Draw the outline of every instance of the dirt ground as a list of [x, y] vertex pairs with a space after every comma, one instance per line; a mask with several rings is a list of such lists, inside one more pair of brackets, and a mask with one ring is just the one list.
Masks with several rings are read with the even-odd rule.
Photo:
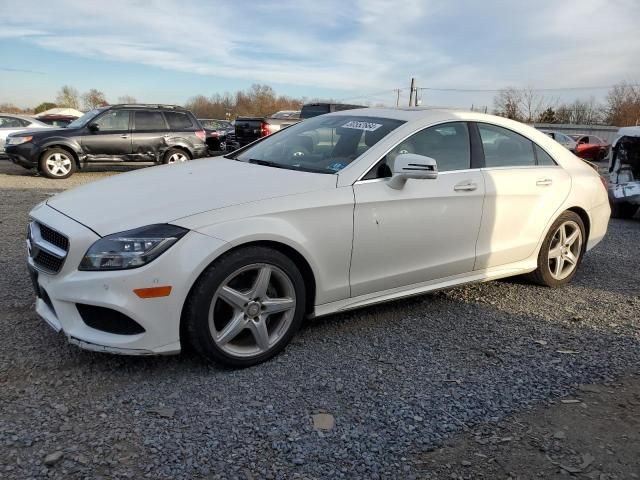
[[419, 460], [423, 467], [423, 478], [478, 479], [554, 479], [579, 478], [601, 480], [640, 478], [640, 375], [632, 375], [620, 380], [602, 385], [580, 385], [575, 395], [555, 401], [526, 413], [515, 415], [504, 422], [479, 426], [449, 440], [443, 447], [421, 455]]

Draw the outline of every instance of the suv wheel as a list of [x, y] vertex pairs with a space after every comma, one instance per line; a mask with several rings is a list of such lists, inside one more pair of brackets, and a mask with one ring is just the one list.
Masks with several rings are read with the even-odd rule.
[[39, 170], [41, 174], [48, 178], [55, 179], [64, 179], [69, 177], [76, 171], [76, 166], [75, 157], [66, 150], [59, 148], [54, 148], [45, 151], [42, 155], [39, 162]]
[[165, 154], [163, 160], [163, 164], [183, 163], [190, 160], [190, 156], [186, 151], [176, 148], [170, 148]]

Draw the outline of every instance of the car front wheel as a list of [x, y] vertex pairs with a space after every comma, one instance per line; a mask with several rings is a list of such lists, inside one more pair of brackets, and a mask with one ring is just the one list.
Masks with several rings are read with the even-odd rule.
[[567, 210], [555, 221], [544, 239], [538, 258], [538, 268], [529, 275], [534, 282], [551, 287], [557, 287], [567, 284], [573, 278], [582, 259], [586, 241], [584, 224], [580, 216], [573, 212]]
[[187, 302], [183, 319], [188, 342], [200, 354], [208, 359], [234, 367], [246, 367], [260, 363], [276, 355], [287, 345], [302, 322], [305, 310], [305, 295], [304, 280], [296, 264], [278, 250], [257, 246], [239, 249], [223, 256], [208, 267], [195, 284]]
[[53, 148], [45, 151], [41, 156], [39, 163], [39, 170], [42, 175], [48, 178], [55, 179], [64, 179], [69, 177], [75, 172], [76, 168], [75, 158], [66, 150], [59, 148]]

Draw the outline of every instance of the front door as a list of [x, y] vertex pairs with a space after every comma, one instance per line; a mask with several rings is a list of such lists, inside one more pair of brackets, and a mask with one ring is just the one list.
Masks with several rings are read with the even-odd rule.
[[165, 149], [168, 132], [168, 128], [163, 113], [157, 110], [139, 110], [134, 112], [134, 117], [132, 133], [133, 138], [132, 143], [132, 150], [135, 158], [144, 161], [160, 161], [159, 153]]
[[113, 157], [122, 157], [131, 153], [131, 138], [129, 125], [130, 119], [130, 114], [129, 110], [112, 109], [99, 116], [91, 125], [96, 125], [93, 130], [90, 129], [83, 135], [81, 140], [84, 152], [92, 158], [97, 159], [103, 157], [107, 159], [113, 159]]
[[[471, 153], [468, 125], [464, 122], [450, 122], [425, 129], [406, 139], [389, 152], [365, 177], [354, 185], [355, 200], [353, 253], [350, 276], [352, 297], [444, 278], [473, 271], [475, 260], [475, 249], [481, 220], [484, 191], [484, 184], [481, 170], [471, 167]], [[400, 153], [415, 153], [435, 158], [440, 174], [433, 180], [409, 179], [401, 190], [389, 188], [387, 182], [393, 160]]]

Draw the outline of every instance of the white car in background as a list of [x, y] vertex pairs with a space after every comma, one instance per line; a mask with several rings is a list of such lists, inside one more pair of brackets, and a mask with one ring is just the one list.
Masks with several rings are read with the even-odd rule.
[[[525, 274], [538, 284], [559, 287], [572, 280], [586, 251], [594, 247], [605, 235], [610, 214], [607, 190], [598, 173], [546, 135], [521, 123], [483, 114], [429, 109], [358, 109], [310, 118], [224, 157], [194, 161], [118, 175], [54, 196], [31, 210], [28, 239], [28, 263], [37, 295], [36, 310], [54, 329], [63, 331], [72, 343], [91, 350], [130, 354], [176, 354], [187, 343], [209, 359], [235, 366], [249, 366], [268, 359], [283, 349], [306, 317], [319, 316], [462, 284]], [[329, 131], [332, 142], [319, 142]]]
[[561, 132], [556, 131], [544, 130], [540, 130], [544, 133], [555, 140], [563, 146], [572, 152], [576, 154], [577, 142], [567, 135]]
[[30, 129], [55, 128], [28, 116], [11, 114], [0, 113], [0, 156], [5, 156], [5, 144], [7, 136], [12, 133], [15, 133]]

